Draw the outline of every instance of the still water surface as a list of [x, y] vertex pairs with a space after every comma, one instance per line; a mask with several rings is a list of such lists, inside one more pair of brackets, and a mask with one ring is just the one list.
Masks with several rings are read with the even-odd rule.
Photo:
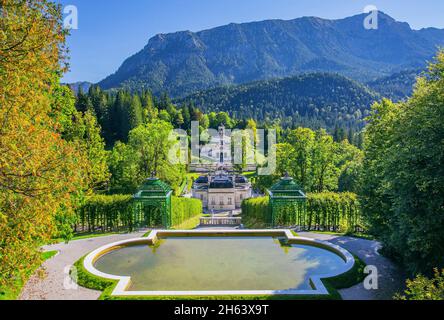
[[332, 273], [340, 273], [346, 267], [343, 259], [337, 255], [324, 249], [305, 245], [284, 245], [277, 239], [269, 237], [252, 237], [242, 238], [223, 237], [217, 238], [169, 238], [161, 241], [156, 247], [141, 245], [125, 247], [111, 252], [98, 259], [94, 266], [99, 270], [109, 274], [132, 277], [130, 291], [217, 291], [268, 290], [286, 290], [290, 289], [303, 290], [312, 289], [309, 284], [309, 278], [314, 275], [320, 275]]

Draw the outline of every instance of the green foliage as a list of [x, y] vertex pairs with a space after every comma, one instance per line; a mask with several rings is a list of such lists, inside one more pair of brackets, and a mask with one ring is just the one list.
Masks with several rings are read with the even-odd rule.
[[249, 228], [261, 228], [271, 224], [271, 211], [269, 205], [269, 197], [260, 197], [244, 200], [242, 203], [242, 220], [243, 224]]
[[435, 63], [430, 66], [428, 74], [418, 80], [413, 96], [406, 102], [395, 104], [387, 100], [375, 105], [366, 130], [365, 153], [361, 193], [364, 215], [372, 233], [382, 240], [385, 252], [398, 259], [413, 274], [422, 273], [429, 275], [434, 267], [444, 267], [444, 233], [442, 232], [444, 224], [444, 168], [443, 164], [444, 154], [443, 142], [444, 136], [444, 62], [444, 51], [440, 51]]
[[307, 128], [298, 128], [293, 130], [287, 130], [281, 142], [277, 146], [277, 168], [276, 173], [272, 176], [258, 177], [253, 180], [254, 187], [262, 191], [270, 187], [277, 181], [287, 172], [288, 172], [303, 189], [308, 192], [316, 192], [339, 191], [344, 192], [356, 190], [363, 156], [362, 151], [352, 145], [346, 140], [339, 142], [335, 142], [332, 136], [322, 129], [315, 132]]
[[136, 96], [133, 96], [131, 101], [129, 113], [129, 125], [131, 129], [137, 128], [138, 127], [143, 124], [143, 111], [141, 102], [139, 96], [135, 95]]
[[430, 279], [422, 275], [418, 275], [414, 280], [407, 280], [407, 289], [405, 292], [405, 296], [399, 296], [394, 297], [400, 300], [444, 300], [444, 268], [441, 272], [436, 268], [434, 272], [434, 277]]
[[103, 291], [107, 289], [116, 285], [115, 281], [104, 279], [91, 274], [84, 268], [84, 257], [80, 258], [74, 265], [70, 273], [71, 277], [75, 279], [78, 285], [86, 288]]
[[[361, 217], [359, 203], [356, 195], [351, 193], [309, 193], [307, 196], [307, 202], [305, 206], [299, 202], [292, 205], [283, 206], [275, 212], [275, 226], [288, 227], [298, 226], [307, 231], [313, 230], [355, 232], [361, 225]], [[268, 197], [263, 197], [244, 200], [242, 204], [243, 222], [246, 226], [251, 227], [257, 226], [270, 227], [272, 223], [271, 211]]]
[[74, 109], [74, 100], [67, 90], [60, 87], [60, 78], [65, 69], [65, 41], [66, 31], [63, 27], [61, 6], [47, 0], [30, 0], [24, 1], [2, 0], [0, 19], [0, 151], [0, 286], [7, 286], [24, 280], [28, 273], [41, 262], [38, 247], [49, 239], [57, 228], [58, 215], [62, 209], [66, 217], [73, 215], [77, 195], [88, 189], [86, 171], [89, 161], [76, 143], [65, 138], [63, 134], [70, 124], [70, 114]]
[[[28, 270], [27, 271], [23, 278], [17, 276], [12, 283], [7, 286], [0, 286], [0, 301], [5, 300], [17, 300], [19, 297], [23, 287], [26, 283], [28, 278], [33, 275], [38, 267], [37, 263], [34, 267]], [[54, 257], [59, 251], [49, 251], [47, 252], [42, 252], [40, 255], [40, 261], [43, 262], [48, 260]]]
[[201, 201], [196, 199], [175, 197], [173, 195], [172, 200], [172, 226], [175, 227], [182, 225], [186, 221], [196, 217], [201, 217], [203, 210]]
[[336, 184], [337, 182], [337, 168], [335, 165], [335, 147], [333, 137], [329, 135], [322, 129], [315, 135], [315, 146], [312, 151], [312, 171], [313, 181], [312, 190], [318, 192], [322, 192], [326, 190], [333, 190], [337, 188]]
[[89, 190], [95, 191], [104, 189], [108, 182], [110, 177], [110, 174], [108, 170], [107, 159], [108, 155], [105, 149], [105, 144], [104, 140], [101, 136], [101, 129], [98, 124], [96, 117], [92, 111], [88, 110], [80, 117], [78, 117], [76, 122], [74, 125], [76, 128], [76, 134], [71, 136], [71, 140], [77, 145], [79, 150], [83, 153], [84, 157], [89, 160], [88, 166], [85, 166]]
[[110, 196], [104, 195], [94, 195], [87, 198], [85, 202], [77, 211], [77, 218], [76, 231], [83, 232], [108, 232], [120, 229], [132, 229], [136, 222], [133, 218], [133, 201], [132, 196], [122, 195], [114, 195]]
[[[371, 104], [378, 99], [378, 95], [360, 84], [338, 75], [315, 73], [283, 79], [277, 79], [255, 82], [243, 85], [221, 87], [195, 93], [185, 98], [177, 100], [177, 103], [192, 101], [205, 112], [216, 111], [223, 111], [234, 117], [241, 119], [253, 119], [260, 122], [272, 123], [278, 118], [282, 127], [292, 127], [303, 126], [315, 129], [322, 127], [332, 129], [336, 126], [361, 128], [363, 117], [369, 114]], [[213, 126], [212, 117], [210, 112], [210, 126]], [[221, 119], [216, 119], [219, 124]]]
[[380, 93], [384, 97], [397, 101], [408, 98], [412, 94], [414, 85], [416, 81], [416, 78], [420, 75], [423, 70], [417, 69], [412, 70], [407, 70], [385, 77], [372, 81], [367, 83], [367, 86]]
[[[133, 197], [128, 195], [95, 195], [87, 198], [85, 202], [77, 211], [77, 215], [76, 232], [99, 232], [104, 233], [119, 230], [133, 230], [137, 227], [156, 227], [162, 225], [161, 209], [148, 207], [142, 209], [139, 214], [135, 214], [133, 208], [134, 208]], [[202, 214], [202, 205], [199, 200], [186, 198], [172, 197], [172, 221], [173, 227], [179, 225], [188, 220]]]
[[178, 190], [185, 176], [185, 169], [184, 165], [176, 164], [171, 164], [168, 158], [169, 151], [175, 141], [168, 140], [173, 128], [169, 123], [159, 120], [155, 120], [145, 125], [139, 126], [130, 132], [127, 144], [117, 142], [110, 155], [109, 161], [110, 169], [112, 175], [111, 182], [111, 193], [134, 193], [146, 178], [150, 177], [152, 172], [156, 172], [157, 177], [169, 184], [173, 190]]

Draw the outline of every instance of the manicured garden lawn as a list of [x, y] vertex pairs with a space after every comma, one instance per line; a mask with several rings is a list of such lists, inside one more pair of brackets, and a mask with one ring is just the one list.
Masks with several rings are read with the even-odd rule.
[[[113, 235], [120, 234], [119, 232], [110, 232], [106, 233], [88, 233], [76, 234], [70, 241], [80, 240], [94, 238], [109, 236]], [[55, 238], [57, 239], [52, 239], [49, 244], [54, 244], [64, 242], [66, 242], [66, 240], [62, 238]], [[121, 233], [123, 234], [128, 233], [128, 231], [124, 232]]]
[[372, 235], [361, 233], [343, 233], [324, 231], [308, 231], [312, 233], [323, 234], [338, 236], [345, 236], [350, 237], [359, 238], [367, 240], [375, 240], [375, 239]]
[[256, 176], [257, 175], [256, 171], [252, 171], [250, 172], [246, 172], [242, 173], [246, 178], [250, 179]]
[[181, 224], [174, 227], [175, 230], [188, 230], [195, 229], [200, 224], [200, 220], [201, 216], [195, 216], [185, 221]]
[[[20, 280], [22, 279], [17, 279], [13, 286], [12, 287], [8, 287], [6, 288], [0, 287], [0, 300], [17, 300], [26, 281]], [[50, 259], [55, 256], [58, 252], [59, 251], [47, 251], [49, 252], [44, 252], [41, 254], [41, 258], [43, 262]], [[35, 272], [37, 268], [36, 269], [30, 270], [27, 275], [27, 279], [28, 278]]]

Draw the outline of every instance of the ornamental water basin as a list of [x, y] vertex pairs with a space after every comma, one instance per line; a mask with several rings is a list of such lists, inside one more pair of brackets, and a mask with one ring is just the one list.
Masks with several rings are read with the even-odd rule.
[[88, 256], [84, 263], [88, 271], [103, 278], [118, 280], [118, 284], [112, 295], [137, 295], [146, 296], [169, 295], [173, 296], [188, 295], [272, 295], [329, 294], [320, 279], [339, 275], [351, 269], [354, 263], [353, 257], [343, 249], [325, 242], [296, 237], [287, 230], [265, 231], [240, 230], [231, 232], [185, 231], [160, 231], [152, 232], [149, 238], [131, 240], [113, 244], [100, 248]]

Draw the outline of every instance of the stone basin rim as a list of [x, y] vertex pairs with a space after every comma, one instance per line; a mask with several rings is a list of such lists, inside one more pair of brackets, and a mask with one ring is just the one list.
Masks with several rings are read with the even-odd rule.
[[[231, 230], [227, 231], [217, 230], [153, 230], [148, 237], [125, 240], [112, 243], [103, 246], [95, 250], [87, 255], [84, 260], [83, 265], [86, 270], [93, 275], [108, 280], [118, 281], [111, 294], [113, 296], [204, 296], [215, 296], [278, 295], [329, 295], [328, 291], [321, 280], [338, 276], [351, 270], [356, 262], [353, 255], [343, 248], [328, 242], [319, 240], [295, 236], [289, 229], [281, 229], [279, 230]], [[131, 283], [131, 277], [111, 275], [100, 271], [95, 268], [94, 263], [102, 256], [110, 252], [130, 245], [145, 244], [152, 245], [156, 243], [158, 239], [178, 237], [235, 237], [285, 237], [292, 244], [299, 244], [312, 246], [324, 249], [334, 253], [341, 257], [345, 263], [344, 270], [340, 272], [320, 275], [312, 275], [309, 280], [312, 290], [274, 290], [218, 291], [127, 291]]]

